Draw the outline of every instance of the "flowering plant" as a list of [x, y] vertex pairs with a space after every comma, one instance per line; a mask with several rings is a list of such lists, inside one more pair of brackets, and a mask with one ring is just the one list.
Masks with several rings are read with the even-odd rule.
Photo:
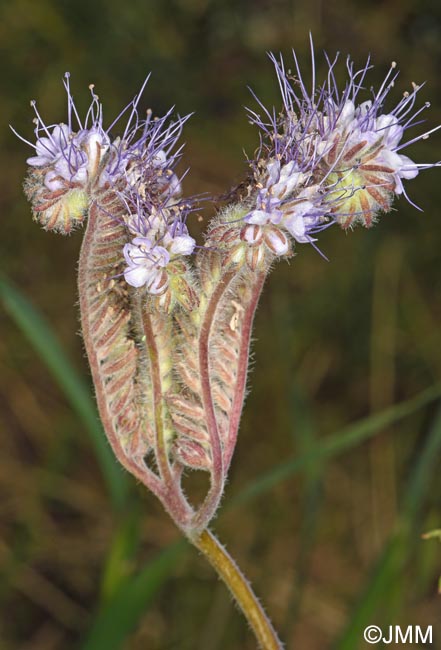
[[[189, 540], [207, 556], [242, 608], [262, 648], [281, 648], [280, 641], [252, 590], [229, 555], [208, 528], [221, 501], [236, 442], [245, 395], [252, 323], [262, 287], [273, 264], [280, 258], [291, 258], [297, 245], [308, 243], [317, 249], [319, 232], [335, 225], [347, 230], [359, 224], [370, 228], [382, 213], [389, 212], [397, 195], [408, 198], [403, 182], [435, 164], [417, 164], [401, 152], [406, 146], [429, 136], [433, 129], [402, 142], [427, 105], [414, 109], [420, 87], [414, 85], [388, 113], [384, 104], [399, 75], [394, 62], [378, 91], [366, 95], [364, 84], [371, 62], [359, 70], [347, 59], [348, 81], [341, 92], [334, 76], [338, 58], [327, 59], [328, 75], [323, 85], [316, 85], [314, 54], [312, 50], [312, 87], [308, 91], [294, 53], [294, 75], [271, 54], [282, 97], [282, 111], [269, 110], [257, 100], [259, 108], [248, 113], [260, 132], [260, 144], [245, 179], [226, 206], [213, 217], [201, 247], [188, 232], [187, 219], [196, 206], [195, 198], [182, 198], [182, 180], [175, 170], [183, 152], [178, 142], [187, 117], [172, 120], [172, 110], [158, 120], [150, 111], [142, 118], [138, 109], [147, 79], [140, 92], [110, 125], [105, 128], [102, 106], [91, 85], [91, 104], [84, 120], [80, 118], [71, 93], [69, 74], [63, 79], [67, 97], [67, 124], [45, 125], [35, 105], [35, 154], [27, 160], [30, 169], [24, 187], [35, 217], [45, 229], [66, 234], [85, 222], [86, 228], [79, 263], [79, 290], [82, 330], [95, 388], [100, 415], [110, 443], [119, 462], [158, 497], [167, 511]], [[202, 502], [195, 506], [181, 488], [184, 474], [192, 470], [208, 472], [211, 484]], [[116, 139], [110, 133], [125, 118], [127, 124]]]

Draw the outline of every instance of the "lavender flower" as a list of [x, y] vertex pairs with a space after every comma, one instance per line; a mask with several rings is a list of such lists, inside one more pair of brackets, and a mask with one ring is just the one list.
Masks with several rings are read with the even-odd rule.
[[[135, 236], [131, 243], [125, 245], [123, 251], [127, 265], [124, 271], [124, 276], [128, 284], [137, 288], [145, 286], [148, 292], [154, 295], [161, 295], [167, 290], [169, 283], [167, 265], [175, 258], [192, 254], [196, 244], [195, 240], [189, 235], [185, 222], [189, 208], [189, 203], [172, 202], [168, 194], [163, 200], [162, 205], [156, 205], [148, 198], [140, 196], [136, 190], [131, 196], [131, 201], [124, 200], [129, 212], [123, 217], [128, 229]], [[171, 265], [172, 273], [174, 267]]]
[[[26, 142], [35, 149], [36, 155], [26, 159], [31, 167], [43, 168], [45, 172], [44, 184], [51, 190], [62, 189], [67, 182], [84, 185], [94, 183], [100, 186], [110, 183], [117, 183], [123, 176], [130, 185], [135, 185], [142, 180], [151, 180], [154, 171], [160, 179], [156, 182], [162, 191], [169, 187], [171, 195], [180, 193], [180, 182], [171, 170], [178, 158], [180, 152], [171, 153], [181, 133], [183, 125], [189, 116], [167, 125], [172, 110], [161, 118], [152, 119], [152, 112], [148, 110], [146, 119], [141, 119], [138, 113], [138, 105], [146, 85], [148, 77], [132, 102], [126, 106], [107, 129], [103, 124], [103, 107], [94, 91], [94, 85], [89, 85], [92, 99], [84, 121], [79, 117], [70, 88], [70, 75], [66, 72], [64, 84], [67, 95], [68, 119], [66, 124], [61, 123], [52, 127], [46, 125], [40, 115], [35, 101], [31, 102], [35, 112], [35, 131], [36, 143]], [[122, 137], [112, 140], [110, 132], [127, 112], [129, 116]]]
[[251, 119], [261, 130], [261, 144], [258, 160], [251, 162], [256, 190], [251, 210], [244, 217], [244, 222], [264, 228], [269, 224], [289, 233], [297, 243], [315, 242], [313, 235], [333, 223], [339, 223], [344, 229], [359, 223], [369, 228], [381, 213], [390, 211], [394, 197], [402, 194], [407, 197], [402, 181], [414, 178], [420, 170], [439, 165], [415, 163], [401, 152], [408, 145], [425, 138], [440, 127], [425, 132], [404, 143], [402, 139], [408, 129], [420, 123], [417, 119], [429, 103], [415, 110], [416, 97], [421, 87], [414, 84], [411, 92], [406, 92], [396, 106], [387, 113], [384, 109], [385, 101], [398, 76], [394, 62], [377, 92], [371, 90], [371, 98], [358, 103], [366, 76], [371, 67], [369, 59], [361, 70], [356, 70], [352, 61], [348, 58], [346, 64], [348, 79], [343, 92], [339, 92], [334, 71], [339, 55], [332, 61], [326, 56], [328, 67], [327, 81], [321, 86], [316, 86], [314, 53], [311, 41], [312, 63], [312, 89], [308, 90], [302, 77], [295, 53], [293, 53], [296, 72], [295, 76], [285, 70], [284, 62], [270, 55], [276, 71], [283, 102], [282, 114], [267, 110], [259, 101], [264, 113], [263, 119], [257, 112], [250, 111]]
[[[169, 287], [169, 277], [186, 271], [174, 261], [193, 252], [196, 243], [188, 233], [185, 223], [192, 202], [180, 202], [181, 182], [174, 170], [181, 151], [176, 145], [187, 117], [170, 122], [171, 110], [162, 118], [154, 119], [149, 109], [144, 120], [138, 115], [138, 105], [147, 81], [143, 85], [140, 92], [108, 128], [103, 126], [103, 109], [98, 97], [90, 85], [92, 98], [85, 119], [81, 120], [71, 93], [69, 74], [65, 74], [64, 84], [67, 95], [67, 123], [46, 126], [37, 109], [36, 102], [31, 102], [35, 112], [35, 144], [28, 142], [35, 150], [35, 155], [27, 159], [30, 173], [25, 189], [33, 205], [35, 216], [46, 228], [66, 232], [86, 218], [90, 205], [94, 202], [104, 210], [109, 201], [109, 196], [116, 196], [111, 202], [114, 220], [125, 223], [128, 236], [133, 238], [121, 248], [121, 259], [127, 263], [122, 273], [127, 283], [136, 288], [145, 287], [150, 295], [163, 295]], [[115, 139], [109, 133], [126, 113], [128, 117], [122, 136]]]
[[129, 244], [125, 244], [123, 251], [128, 266], [124, 272], [124, 276], [127, 282], [134, 287], [141, 287], [145, 285], [150, 293], [159, 295], [165, 290], [167, 283], [167, 277], [163, 270], [167, 265], [170, 260], [170, 255], [166, 249], [147, 238], [137, 237]]
[[308, 187], [303, 189], [308, 177], [300, 170], [297, 163], [293, 160], [282, 166], [279, 160], [273, 160], [266, 165], [267, 176], [265, 184], [257, 193], [256, 208], [246, 215], [244, 220], [248, 223], [262, 226], [271, 223], [286, 229], [297, 242], [304, 243], [313, 241], [310, 233], [321, 220], [324, 215], [324, 210], [314, 203], [314, 188]]
[[[41, 117], [34, 100], [31, 104], [35, 112], [35, 130], [36, 144], [28, 143], [35, 148], [36, 155], [27, 159], [27, 163], [32, 167], [44, 169], [44, 185], [51, 191], [63, 190], [68, 184], [84, 186], [97, 180], [98, 185], [103, 185], [111, 180], [110, 165], [104, 168], [101, 164], [111, 146], [111, 139], [104, 129], [102, 119], [102, 108], [91, 84], [92, 101], [83, 124], [76, 109], [70, 89], [69, 74], [66, 73], [64, 83], [68, 100], [68, 123], [47, 127]], [[122, 173], [118, 164], [112, 171]], [[74, 120], [78, 128], [74, 129]]]

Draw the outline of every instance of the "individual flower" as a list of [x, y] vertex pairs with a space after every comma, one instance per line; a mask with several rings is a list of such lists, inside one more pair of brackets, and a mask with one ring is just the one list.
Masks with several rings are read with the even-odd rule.
[[126, 195], [121, 197], [127, 210], [124, 215], [123, 220], [132, 238], [131, 242], [124, 246], [124, 256], [126, 263], [123, 273], [127, 283], [136, 288], [144, 287], [148, 293], [154, 296], [169, 294], [166, 299], [167, 308], [173, 299], [193, 304], [194, 298], [185, 276], [188, 270], [183, 258], [192, 254], [196, 245], [195, 241], [189, 234], [186, 224], [187, 216], [192, 207], [191, 202], [173, 201], [169, 194], [153, 196], [145, 192], [143, 185], [140, 190], [132, 187]]
[[168, 277], [166, 268], [170, 261], [179, 256], [187, 256], [192, 254], [196, 244], [194, 239], [188, 234], [172, 235], [171, 229], [168, 227], [156, 242], [152, 237], [135, 237], [132, 242], [125, 245], [123, 251], [127, 265], [124, 271], [124, 276], [127, 283], [136, 288], [145, 286], [148, 292], [154, 295], [160, 295], [168, 288]]
[[101, 164], [106, 155], [111, 147], [111, 139], [103, 126], [103, 114], [102, 107], [92, 85], [90, 87], [92, 100], [84, 122], [80, 118], [70, 90], [69, 74], [65, 74], [64, 83], [68, 99], [67, 124], [62, 123], [51, 127], [46, 126], [39, 113], [35, 100], [31, 103], [35, 113], [35, 144], [29, 143], [35, 150], [36, 155], [27, 159], [27, 163], [31, 167], [44, 169], [44, 185], [51, 191], [63, 190], [69, 184], [84, 186], [95, 181], [102, 186], [112, 178], [109, 172], [111, 165], [106, 168]]
[[129, 285], [138, 288], [146, 285], [148, 292], [154, 295], [160, 294], [166, 289], [168, 280], [164, 269], [170, 260], [170, 256], [167, 250], [163, 247], [154, 243], [151, 239], [140, 237], [135, 237], [132, 242], [125, 245], [123, 251], [127, 266], [124, 272], [124, 277]]
[[248, 213], [244, 218], [247, 223], [263, 226], [271, 224], [289, 232], [295, 241], [302, 243], [314, 241], [312, 235], [323, 220], [324, 210], [321, 204], [321, 198], [316, 186], [307, 185], [308, 175], [302, 172], [294, 160], [282, 166], [279, 160], [275, 160], [268, 163], [266, 167], [266, 177], [257, 192], [255, 208]]

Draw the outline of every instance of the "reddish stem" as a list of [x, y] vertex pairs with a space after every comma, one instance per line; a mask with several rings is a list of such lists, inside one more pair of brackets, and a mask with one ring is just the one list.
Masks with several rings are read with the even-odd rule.
[[201, 385], [201, 394], [210, 441], [212, 457], [211, 486], [206, 498], [194, 517], [193, 525], [194, 529], [203, 529], [212, 518], [218, 506], [223, 491], [224, 479], [224, 471], [223, 452], [216, 417], [211, 387], [210, 374], [209, 344], [212, 326], [219, 302], [231, 281], [235, 277], [235, 273], [230, 271], [223, 275], [210, 298], [205, 314], [201, 329], [199, 344], [199, 369]]
[[230, 416], [227, 443], [224, 455], [224, 468], [227, 473], [235, 448], [240, 420], [242, 412], [245, 392], [248, 368], [250, 341], [255, 313], [266, 276], [266, 272], [259, 272], [256, 277], [250, 300], [245, 310], [243, 320], [241, 332], [241, 340], [238, 363], [238, 369], [233, 401]]
[[91, 208], [86, 231], [84, 236], [80, 253], [78, 279], [81, 322], [84, 343], [90, 366], [96, 392], [96, 396], [99, 413], [108, 439], [117, 458], [124, 467], [162, 500], [165, 496], [164, 488], [159, 478], [145, 466], [141, 467], [131, 458], [127, 456], [119, 441], [118, 437], [113, 425], [112, 417], [107, 404], [104, 382], [100, 369], [100, 362], [97, 356], [90, 329], [89, 313], [90, 313], [91, 278], [94, 272], [93, 265], [93, 249], [96, 242], [97, 231], [100, 225], [99, 221], [102, 216], [97, 205], [93, 204]]
[[177, 524], [185, 530], [189, 519], [193, 513], [181, 490], [179, 476], [176, 478], [169, 461], [164, 429], [163, 416], [163, 394], [161, 380], [158, 345], [150, 316], [144, 307], [142, 311], [142, 322], [150, 364], [150, 368], [152, 380], [155, 429], [155, 456], [163, 483], [165, 487], [165, 498], [167, 502], [167, 508]]

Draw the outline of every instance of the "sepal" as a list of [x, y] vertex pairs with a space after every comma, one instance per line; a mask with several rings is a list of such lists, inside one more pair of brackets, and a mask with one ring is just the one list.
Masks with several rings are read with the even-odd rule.
[[83, 223], [88, 214], [90, 200], [86, 191], [80, 186], [64, 181], [61, 188], [53, 191], [48, 189], [43, 182], [46, 170], [32, 170], [24, 183], [24, 188], [27, 198], [31, 201], [34, 219], [40, 223], [45, 230], [50, 230], [63, 234], [67, 234]]

